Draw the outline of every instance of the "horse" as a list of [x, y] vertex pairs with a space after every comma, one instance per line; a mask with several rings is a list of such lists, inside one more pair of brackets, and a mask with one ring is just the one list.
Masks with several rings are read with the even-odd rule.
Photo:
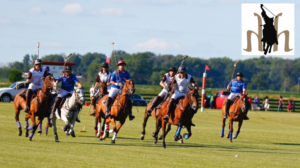
[[[108, 94], [107, 87], [107, 83], [105, 82], [100, 82], [99, 86], [99, 90], [98, 93], [95, 94], [92, 98], [92, 103], [94, 107], [94, 113], [96, 109], [99, 103], [100, 106], [101, 99], [104, 96]], [[94, 130], [96, 137], [98, 134], [98, 129], [97, 122], [98, 124], [98, 119], [99, 118], [95, 117], [95, 125]], [[104, 125], [103, 123], [102, 130], [104, 130]], [[109, 133], [110, 132], [107, 132], [107, 137]], [[109, 125], [106, 126], [109, 128]], [[103, 134], [103, 132], [100, 133]], [[98, 95], [99, 93], [99, 97]], [[99, 139], [99, 136], [98, 137]]]
[[[111, 141], [114, 144], [118, 133], [120, 129], [124, 124], [127, 117], [130, 111], [130, 109], [125, 107], [128, 105], [130, 95], [134, 93], [135, 90], [134, 85], [133, 79], [125, 80], [125, 83], [121, 94], [119, 93], [116, 98], [113, 104], [112, 105], [110, 114], [111, 114], [107, 119], [104, 119], [105, 128], [102, 136], [100, 136], [101, 130], [100, 131], [101, 125], [101, 117], [105, 118], [105, 105], [108, 95], [104, 96], [103, 98], [99, 100], [98, 105], [95, 112], [95, 116], [98, 120], [98, 127], [97, 125], [98, 130], [97, 137], [100, 137], [99, 140], [104, 140], [106, 137], [107, 130], [107, 126], [111, 121], [113, 128], [114, 134]], [[116, 126], [116, 121], [120, 121], [117, 127]]]
[[[238, 96], [233, 99], [233, 102], [229, 109], [229, 114], [226, 115], [229, 115], [229, 128], [228, 132], [227, 137], [232, 144], [233, 125], [233, 121], [238, 121], [238, 129], [234, 137], [235, 140], [237, 138], [241, 128], [247, 107], [247, 93], [243, 94], [241, 97]], [[226, 99], [223, 103], [222, 108], [222, 123], [221, 138], [225, 137], [224, 136], [224, 130], [226, 118], [223, 117], [225, 113]]]
[[74, 128], [76, 119], [78, 116], [79, 111], [82, 106], [85, 102], [84, 93], [84, 91], [82, 87], [75, 87], [73, 94], [72, 93], [71, 97], [66, 98], [65, 101], [62, 106], [61, 111], [61, 116], [59, 116], [58, 111], [59, 110], [56, 110], [55, 115], [52, 119], [53, 128], [55, 141], [58, 142], [59, 142], [58, 136], [57, 134], [56, 119], [60, 119], [64, 121], [65, 123], [65, 127], [64, 125], [63, 129], [67, 136], [71, 134], [72, 137], [76, 137], [75, 135]]
[[[197, 110], [198, 104], [198, 98], [197, 100], [198, 94], [198, 90], [199, 89], [195, 88], [194, 89], [190, 89], [190, 90], [183, 99], [179, 100], [178, 104], [177, 104], [173, 114], [174, 115], [169, 118], [168, 122], [165, 122], [162, 117], [166, 115], [168, 110], [168, 106], [170, 99], [164, 102], [162, 105], [159, 115], [160, 115], [159, 119], [161, 123], [162, 132], [162, 141], [163, 139], [162, 148], [166, 148], [165, 138], [167, 134], [165, 129], [167, 123], [170, 124], [179, 126], [174, 137], [175, 142], [176, 141], [182, 139], [182, 138], [181, 134], [180, 136], [181, 129], [184, 125], [187, 129], [188, 133], [185, 133], [183, 136], [186, 139], [190, 138], [192, 134], [191, 129], [192, 121], [191, 121], [195, 111]], [[153, 135], [157, 142], [157, 136], [160, 129], [160, 127], [156, 127], [156, 130]], [[157, 126], [159, 126], [158, 123]]]
[[[163, 103], [164, 102], [170, 99], [170, 98], [175, 91], [176, 86], [174, 88], [175, 84], [172, 88], [171, 92], [168, 93], [159, 104], [157, 107], [153, 108], [153, 109], [150, 116], [148, 115], [147, 110], [148, 109], [152, 106], [152, 102], [154, 98], [148, 103], [145, 109], [144, 118], [142, 125], [143, 129], [140, 138], [141, 140], [145, 140], [144, 139], [146, 133], [145, 129], [147, 124], [148, 119], [151, 115], [156, 121], [156, 124], [158, 128], [161, 125], [159, 116], [160, 118], [159, 112]], [[168, 128], [167, 131], [168, 133], [171, 129], [171, 124], [168, 124]], [[154, 133], [152, 133], [152, 136], [154, 136]], [[154, 143], [156, 143], [155, 141]]]
[[[57, 89], [57, 85], [54, 78], [52, 76], [48, 76], [42, 80], [44, 80], [43, 88], [42, 89], [37, 91], [36, 93], [36, 97], [35, 97], [31, 100], [30, 109], [25, 118], [26, 124], [26, 128], [25, 126], [26, 131], [25, 136], [28, 137], [29, 132], [27, 131], [32, 130], [32, 132], [29, 138], [31, 142], [34, 135], [37, 128], [37, 127], [47, 114], [47, 110], [44, 109], [50, 108], [46, 106], [48, 106], [47, 100], [50, 94], [50, 90], [55, 90]], [[19, 130], [18, 135], [21, 136], [22, 134], [21, 123], [19, 122], [19, 118], [20, 110], [24, 109], [26, 105], [26, 101], [25, 101], [24, 97], [21, 96], [26, 90], [23, 91], [17, 94], [14, 100], [15, 114], [15, 118]], [[29, 127], [28, 120], [30, 117], [32, 121], [32, 127]], [[38, 117], [38, 120], [36, 121], [35, 117]]]

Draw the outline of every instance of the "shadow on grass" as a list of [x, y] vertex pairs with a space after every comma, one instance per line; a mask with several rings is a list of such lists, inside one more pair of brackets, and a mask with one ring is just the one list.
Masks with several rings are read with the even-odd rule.
[[273, 144], [280, 145], [291, 145], [300, 146], [300, 143], [275, 143]]

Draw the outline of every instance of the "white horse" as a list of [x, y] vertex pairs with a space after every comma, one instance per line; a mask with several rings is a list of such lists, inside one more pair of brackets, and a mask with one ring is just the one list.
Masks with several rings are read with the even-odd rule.
[[55, 117], [52, 118], [52, 121], [55, 139], [56, 142], [59, 142], [57, 132], [56, 122], [56, 118], [64, 121], [65, 122], [65, 126], [63, 128], [64, 132], [65, 130], [66, 135], [71, 135], [72, 137], [76, 137], [75, 136], [74, 128], [76, 119], [78, 116], [79, 110], [78, 105], [82, 106], [85, 102], [84, 96], [84, 92], [83, 88], [75, 87], [74, 91], [71, 97], [67, 98], [66, 99], [61, 109], [61, 116], [59, 116], [58, 112], [58, 108], [55, 113]]

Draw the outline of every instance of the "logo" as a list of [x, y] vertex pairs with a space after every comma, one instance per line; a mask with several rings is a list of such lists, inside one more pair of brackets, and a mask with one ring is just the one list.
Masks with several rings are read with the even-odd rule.
[[102, 100], [102, 104], [105, 105], [106, 104], [106, 100]]
[[242, 55], [266, 55], [270, 54], [273, 55], [294, 55], [294, 20], [295, 22], [294, 13], [294, 4], [242, 4]]

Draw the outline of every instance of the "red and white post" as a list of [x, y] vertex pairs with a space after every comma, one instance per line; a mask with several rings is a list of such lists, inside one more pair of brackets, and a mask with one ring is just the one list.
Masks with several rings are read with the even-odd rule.
[[202, 88], [202, 92], [201, 105], [201, 112], [205, 111], [204, 110], [205, 93], [206, 81], [206, 80], [206, 68], [203, 74]]

